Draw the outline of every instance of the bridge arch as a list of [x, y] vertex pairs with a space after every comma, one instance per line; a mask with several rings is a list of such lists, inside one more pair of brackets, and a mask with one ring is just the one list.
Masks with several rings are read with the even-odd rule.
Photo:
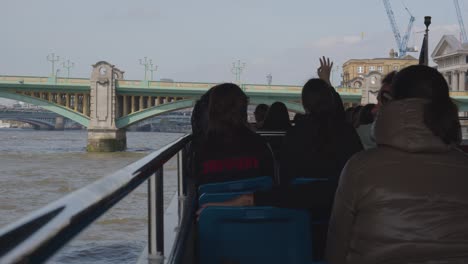
[[116, 126], [119, 128], [124, 128], [141, 121], [145, 119], [159, 115], [165, 113], [187, 108], [193, 107], [197, 99], [187, 99], [185, 100], [180, 100], [173, 102], [164, 104], [146, 109], [117, 119], [116, 122]]
[[90, 126], [89, 125], [89, 117], [84, 115], [68, 109], [62, 106], [40, 99], [15, 93], [0, 91], [0, 97], [14, 100], [21, 101], [26, 103], [35, 105], [45, 109], [56, 113], [60, 115], [76, 122], [86, 127]]
[[[120, 118], [116, 120], [116, 126], [119, 128], [124, 128], [148, 118], [149, 118], [165, 113], [179, 110], [181, 109], [193, 107], [197, 99], [191, 99], [181, 100], [149, 108]], [[293, 112], [297, 112], [302, 113], [304, 112], [302, 105], [303, 104], [286, 101], [285, 104], [288, 109]], [[249, 103], [252, 104], [259, 104], [264, 103], [270, 105], [278, 100], [277, 99], [259, 98], [252, 98]]]
[[2, 120], [9, 120], [16, 121], [29, 124], [34, 126], [37, 127], [46, 127], [47, 129], [51, 129], [51, 130], [55, 128], [55, 124], [52, 124], [48, 122], [41, 120], [33, 119], [17, 118], [9, 117], [7, 118], [0, 118]]

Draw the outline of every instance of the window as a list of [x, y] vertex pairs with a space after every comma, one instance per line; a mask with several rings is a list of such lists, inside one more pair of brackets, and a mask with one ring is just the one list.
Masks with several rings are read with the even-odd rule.
[[375, 66], [370, 66], [369, 69], [369, 71], [375, 71]]
[[364, 73], [364, 67], [362, 66], [358, 66], [357, 69], [357, 73]]
[[465, 62], [468, 63], [468, 56], [465, 57]]
[[[378, 66], [378, 72], [383, 73], [383, 66]], [[468, 57], [468, 56], [467, 55], [467, 57]]]

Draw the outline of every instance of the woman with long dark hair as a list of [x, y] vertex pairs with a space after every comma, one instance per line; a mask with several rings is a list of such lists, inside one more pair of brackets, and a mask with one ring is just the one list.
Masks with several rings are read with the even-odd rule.
[[247, 121], [247, 111], [248, 99], [244, 92], [236, 85], [231, 83], [225, 83], [215, 86], [210, 90], [208, 112], [207, 131], [203, 135], [195, 149], [194, 174], [196, 184], [227, 181], [263, 176], [273, 176], [273, 165], [272, 154], [263, 139], [250, 130]]
[[375, 131], [377, 148], [362, 152], [354, 156], [347, 164], [341, 175], [335, 198], [328, 236], [327, 251], [328, 263], [446, 263], [468, 263], [468, 191], [468, 156], [458, 149], [461, 139], [461, 133], [457, 107], [449, 96], [449, 88], [444, 78], [437, 70], [426, 66], [418, 65], [406, 68], [397, 73], [392, 85], [393, 99], [381, 107], [377, 116]]

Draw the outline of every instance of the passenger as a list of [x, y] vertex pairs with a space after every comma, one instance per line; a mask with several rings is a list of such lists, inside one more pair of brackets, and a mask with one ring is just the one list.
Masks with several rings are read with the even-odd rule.
[[304, 86], [302, 92], [302, 103], [306, 113], [301, 122], [289, 130], [285, 138], [283, 148], [281, 152], [282, 158], [280, 164], [280, 180], [281, 184], [288, 184], [295, 178], [325, 178], [337, 180], [339, 175], [347, 160], [355, 153], [363, 149], [358, 136], [354, 128], [345, 122], [344, 111], [341, 99], [339, 95], [329, 84], [329, 72], [332, 65], [328, 60], [328, 64], [323, 60], [321, 64], [319, 75], [322, 79], [311, 79]]
[[357, 128], [359, 125], [359, 114], [363, 106], [361, 105], [357, 105], [359, 106], [353, 107], [353, 110], [351, 114], [351, 125], [355, 128]]
[[[267, 131], [281, 131], [285, 132], [291, 127], [291, 123], [289, 118], [289, 114], [287, 108], [285, 104], [281, 102], [274, 102], [270, 107], [267, 113], [263, 126], [260, 130]], [[284, 136], [273, 136], [269, 137], [265, 137], [265, 138], [273, 152], [275, 161], [276, 161], [277, 168], [278, 170], [280, 166], [279, 161], [281, 157], [281, 149], [284, 143]]]
[[263, 130], [273, 131], [271, 130], [287, 131], [291, 126], [291, 125], [287, 108], [285, 104], [281, 102], [275, 102], [269, 108], [265, 118], [264, 121], [262, 129]]
[[305, 115], [301, 113], [296, 113], [293, 118], [293, 124], [295, 125], [302, 120], [303, 120], [303, 118]]
[[379, 91], [377, 98], [377, 106], [376, 111], [381, 106], [385, 104], [393, 98], [393, 94], [392, 87], [393, 80], [397, 73], [396, 71], [392, 71], [386, 75], [382, 81], [382, 85]]
[[353, 115], [354, 109], [355, 107], [353, 106], [348, 108], [345, 111], [345, 119], [347, 123], [352, 125], [353, 123]]
[[418, 65], [406, 68], [397, 73], [392, 86], [394, 100], [382, 106], [376, 121], [376, 140], [379, 147], [356, 154], [344, 168], [336, 194], [327, 243], [327, 259], [329, 264], [356, 263], [468, 263], [468, 191], [468, 156], [457, 149], [461, 139], [461, 133], [457, 107], [450, 99], [448, 85], [444, 78], [437, 70], [426, 66]]
[[[192, 111], [191, 119], [192, 137], [192, 141], [188, 144], [187, 149], [187, 162], [185, 163], [186, 169], [190, 174], [190, 178], [193, 179], [194, 167], [194, 162], [195, 150], [201, 148], [200, 144], [202, 144], [201, 139], [205, 137], [208, 130], [208, 115], [209, 99], [212, 88], [211, 88], [201, 96], [199, 100], [197, 100]], [[193, 182], [189, 183], [193, 185]]]
[[224, 83], [216, 86], [212, 88], [209, 96], [208, 119], [207, 131], [197, 145], [195, 151], [194, 170], [195, 184], [198, 185], [213, 182], [230, 181], [262, 176], [273, 176], [273, 163], [272, 154], [265, 142], [261, 137], [250, 130], [247, 121], [247, 106], [248, 102], [247, 97], [241, 89], [236, 84]]
[[374, 116], [376, 105], [374, 104], [368, 104], [364, 106], [363, 106], [359, 112], [358, 117], [358, 126], [356, 127], [356, 131], [358, 134], [360, 138], [362, 144], [365, 150], [366, 149], [374, 148], [377, 146], [376, 145], [375, 141], [371, 135], [373, 123], [374, 121]]
[[303, 120], [289, 130], [285, 139], [286, 143], [282, 157], [281, 169], [285, 180], [290, 181], [296, 177], [323, 178], [328, 180], [298, 185], [281, 185], [267, 191], [258, 191], [252, 194], [247, 194], [223, 203], [209, 203], [204, 206], [216, 205], [221, 206], [274, 206], [286, 208], [299, 208], [312, 210], [311, 219], [323, 221], [324, 224], [312, 225], [313, 235], [314, 253], [315, 259], [322, 259], [324, 254], [328, 223], [325, 219], [328, 219], [332, 206], [335, 192], [341, 171], [348, 159], [355, 153], [363, 149], [360, 140], [353, 127], [345, 122], [344, 111], [340, 96], [329, 84], [329, 80], [332, 64], [329, 60], [320, 59], [321, 65], [318, 72], [321, 79], [311, 79], [304, 86], [302, 92], [302, 101], [306, 114]]
[[254, 115], [256, 123], [255, 128], [258, 129], [262, 129], [265, 118], [267, 113], [269, 109], [269, 106], [265, 104], [258, 104], [254, 111]]

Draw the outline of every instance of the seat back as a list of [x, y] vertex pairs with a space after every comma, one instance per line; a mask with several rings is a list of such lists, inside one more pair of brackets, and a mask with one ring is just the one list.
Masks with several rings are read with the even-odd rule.
[[292, 182], [293, 185], [299, 184], [303, 184], [315, 182], [322, 181], [328, 181], [328, 179], [326, 178], [294, 178]]
[[287, 209], [270, 207], [207, 207], [201, 212], [198, 227], [199, 234], [198, 243], [200, 263], [209, 264], [231, 263], [248, 264], [258, 263], [281, 264], [287, 263], [294, 264], [312, 263], [312, 248], [309, 213], [304, 210]]
[[223, 182], [200, 185], [198, 190], [200, 195], [206, 193], [214, 193], [235, 192], [251, 192], [259, 190], [263, 190], [271, 188], [273, 184], [272, 177], [268, 176], [259, 177], [234, 181]]

